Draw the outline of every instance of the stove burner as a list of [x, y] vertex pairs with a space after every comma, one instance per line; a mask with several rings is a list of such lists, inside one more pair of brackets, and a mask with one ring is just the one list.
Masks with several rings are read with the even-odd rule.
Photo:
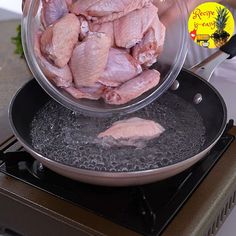
[[28, 162], [26, 164], [27, 170], [28, 170], [30, 174], [31, 172], [32, 176], [34, 176], [36, 178], [41, 180], [45, 178], [45, 168], [42, 163], [41, 163], [36, 160], [34, 161], [32, 162], [34, 163]]
[[[67, 201], [69, 201], [96, 214], [109, 219], [114, 222], [122, 225], [144, 235], [151, 236], [160, 234], [172, 219], [188, 198], [198, 186], [228, 147], [235, 138], [227, 133], [233, 123], [231, 122], [222, 137], [212, 150], [209, 155], [190, 169], [178, 175], [160, 182], [137, 187], [125, 187], [121, 188], [101, 187], [80, 183], [61, 176], [51, 171], [38, 162], [33, 159], [31, 155], [23, 151], [13, 152], [8, 152], [10, 147], [17, 143], [14, 138], [0, 147], [0, 162], [2, 159], [2, 164], [0, 164], [0, 171], [15, 178]], [[15, 150], [21, 150], [20, 147]]]

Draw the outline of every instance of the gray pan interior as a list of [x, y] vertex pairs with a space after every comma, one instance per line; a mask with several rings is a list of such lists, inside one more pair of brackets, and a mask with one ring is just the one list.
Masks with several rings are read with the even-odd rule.
[[[222, 98], [216, 90], [207, 82], [187, 70], [182, 70], [178, 78], [180, 85], [179, 89], [175, 91], [169, 91], [165, 98], [161, 98], [166, 105], [173, 109], [174, 114], [176, 108], [172, 99], [177, 97], [178, 102], [182, 100], [186, 107], [190, 106], [196, 111], [195, 116], [184, 114], [187, 112], [181, 112], [185, 119], [182, 127], [194, 125], [195, 132], [185, 132], [182, 138], [182, 144], [179, 145], [180, 153], [178, 153], [179, 159], [174, 158], [169, 151], [173, 145], [171, 145], [171, 141], [164, 137], [168, 137], [168, 134], [174, 133], [176, 120], [168, 119], [167, 116], [157, 120], [166, 128], [166, 133], [163, 134], [162, 141], [150, 142], [144, 150], [140, 150], [140, 157], [135, 157], [140, 160], [134, 168], [119, 168], [118, 164], [109, 169], [98, 169], [84, 165], [79, 165], [77, 161], [73, 161], [69, 152], [64, 152], [63, 158], [59, 159], [54, 155], [44, 156], [43, 152], [35, 149], [35, 143], [32, 142], [32, 121], [39, 110], [51, 99], [40, 87], [35, 80], [30, 81], [19, 91], [13, 99], [10, 107], [9, 114], [11, 125], [16, 136], [23, 145], [32, 155], [46, 166], [59, 174], [84, 182], [101, 185], [119, 186], [144, 184], [166, 178], [174, 175], [190, 167], [203, 157], [212, 148], [223, 132], [226, 124], [226, 107]], [[125, 149], [112, 150], [118, 155], [123, 152], [124, 156], [131, 156], [134, 151]], [[203, 96], [203, 101], [197, 105], [193, 103], [194, 97], [199, 93]], [[151, 165], [147, 161], [154, 150], [158, 150], [155, 154], [155, 158]], [[92, 156], [86, 149], [79, 158]], [[145, 111], [140, 111], [135, 115], [145, 118]], [[158, 106], [158, 101], [150, 105], [153, 106], [151, 110]], [[198, 137], [198, 133], [205, 133], [204, 137]], [[158, 163], [158, 155], [162, 155], [161, 162]], [[165, 142], [161, 149], [158, 142]], [[106, 158], [105, 151], [101, 157]], [[179, 142], [177, 134], [175, 142]], [[91, 128], [90, 134], [94, 132]], [[179, 112], [178, 117], [182, 116]], [[199, 149], [194, 150], [195, 146]], [[57, 149], [55, 147], [52, 153]], [[186, 148], [191, 151], [185, 151]], [[127, 158], [132, 162], [132, 159]], [[95, 160], [95, 166], [97, 165]]]

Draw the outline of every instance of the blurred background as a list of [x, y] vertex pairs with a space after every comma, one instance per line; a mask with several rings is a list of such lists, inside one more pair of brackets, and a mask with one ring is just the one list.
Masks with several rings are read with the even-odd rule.
[[0, 8], [7, 10], [12, 11], [19, 14], [21, 13], [21, 0], [0, 0]]

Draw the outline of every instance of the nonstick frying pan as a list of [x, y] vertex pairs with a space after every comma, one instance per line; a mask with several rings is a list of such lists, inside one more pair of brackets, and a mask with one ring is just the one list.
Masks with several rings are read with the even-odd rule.
[[9, 114], [10, 123], [14, 133], [19, 141], [31, 155], [35, 157], [38, 161], [48, 168], [64, 176], [80, 181], [92, 184], [111, 186], [118, 186], [141, 185], [161, 180], [175, 175], [189, 168], [205, 156], [217, 142], [224, 131], [227, 120], [227, 112], [225, 104], [222, 98], [215, 88], [207, 82], [208, 81], [216, 66], [225, 60], [236, 56], [236, 36], [234, 36], [221, 50], [190, 70], [183, 69], [170, 90], [175, 94], [194, 106], [202, 118], [206, 131], [205, 143], [201, 151], [197, 154], [183, 161], [174, 164], [159, 168], [141, 171], [115, 172], [96, 171], [79, 168], [54, 161], [38, 153], [33, 147], [30, 133], [31, 131], [31, 123], [37, 112], [51, 99], [33, 79], [17, 92], [10, 105]]

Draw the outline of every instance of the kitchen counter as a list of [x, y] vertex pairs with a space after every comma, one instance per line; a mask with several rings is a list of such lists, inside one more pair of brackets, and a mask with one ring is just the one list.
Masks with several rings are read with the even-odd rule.
[[[19, 88], [32, 77], [24, 60], [20, 59], [19, 56], [14, 54], [15, 46], [11, 42], [11, 37], [16, 36], [16, 28], [20, 21], [18, 20], [14, 20], [10, 21], [1, 21], [0, 24], [1, 35], [0, 40], [0, 125], [1, 129], [0, 144], [6, 136], [7, 137], [11, 133], [10, 128], [8, 122], [6, 125], [7, 117], [7, 113], [9, 105], [11, 99]], [[7, 12], [0, 10], [0, 16], [4, 16], [2, 14]]]

